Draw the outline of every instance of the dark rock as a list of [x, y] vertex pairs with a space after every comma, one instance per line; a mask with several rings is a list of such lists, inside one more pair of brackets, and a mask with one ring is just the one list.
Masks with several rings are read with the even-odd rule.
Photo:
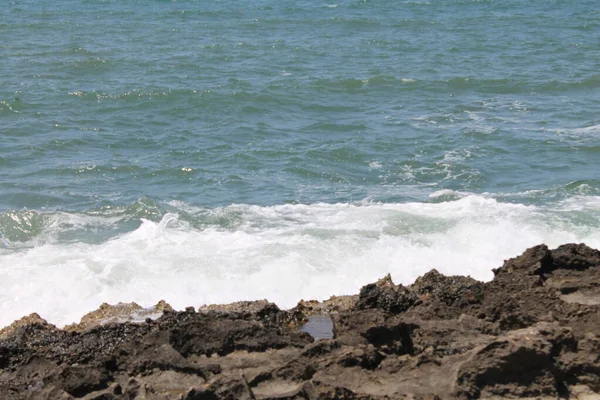
[[342, 366], [347, 368], [350, 367], [359, 367], [368, 370], [373, 370], [378, 367], [381, 362], [385, 357], [372, 346], [368, 346], [364, 348], [354, 349], [344, 354], [338, 359], [337, 363]]
[[106, 388], [110, 379], [110, 374], [106, 371], [101, 369], [91, 368], [84, 366], [70, 366], [63, 369], [59, 375], [58, 380], [66, 392], [76, 397], [81, 397], [92, 392], [101, 390]]
[[183, 313], [178, 315], [173, 314], [168, 316], [166, 314], [158, 320], [165, 323], [168, 318], [176, 318], [177, 324], [170, 329], [170, 344], [185, 357], [194, 354], [203, 354], [209, 356], [216, 354], [222, 356], [238, 350], [255, 351], [264, 351], [268, 349], [276, 349], [291, 346], [301, 347], [313, 341], [307, 333], [291, 332], [285, 333], [273, 326], [267, 326], [260, 321], [254, 320], [239, 319], [234, 316], [226, 315], [197, 314], [193, 313]]
[[398, 320], [387, 321], [385, 325], [368, 327], [362, 334], [368, 342], [384, 353], [401, 355], [414, 353], [414, 347], [412, 337], [412, 333], [418, 326]]
[[128, 373], [132, 376], [143, 375], [149, 375], [156, 369], [164, 371], [169, 370], [195, 375], [206, 379], [210, 376], [220, 373], [222, 368], [217, 364], [211, 364], [200, 367], [190, 363], [177, 351], [167, 344], [164, 344], [158, 347], [150, 347], [147, 351], [143, 352], [129, 361]]
[[302, 382], [305, 381], [310, 380], [317, 370], [313, 361], [300, 358], [292, 360], [282, 367], [275, 370], [273, 375], [276, 377], [281, 378], [285, 380], [289, 380]]
[[137, 397], [140, 390], [140, 386], [139, 382], [135, 379], [134, 378], [130, 378], [127, 383], [126, 389], [125, 392], [126, 398], [133, 399]]
[[410, 286], [410, 290], [415, 294], [419, 301], [420, 305], [418, 313], [421, 318], [436, 319], [449, 319], [456, 318], [470, 309], [476, 309], [482, 302], [484, 298], [485, 284], [477, 281], [469, 277], [455, 276], [445, 276], [441, 274], [436, 270], [432, 270], [416, 280], [414, 284]]
[[[177, 312], [163, 302], [148, 310], [134, 304], [103, 305], [83, 318], [80, 324], [59, 330], [34, 313], [0, 330], [0, 399], [75, 399], [120, 400], [143, 399], [171, 400], [226, 399], [356, 399], [369, 400], [390, 399], [517, 398], [595, 398], [600, 390], [600, 252], [581, 244], [568, 244], [552, 250], [541, 244], [504, 263], [491, 282], [478, 282], [468, 277], [446, 276], [432, 270], [407, 287], [394, 284], [389, 276], [362, 288], [359, 295], [337, 297], [323, 302], [303, 301], [288, 312], [265, 300], [218, 306], [213, 305]], [[327, 338], [315, 342], [308, 333], [299, 331], [309, 316], [334, 325]]]
[[528, 328], [511, 332], [501, 336], [490, 343], [475, 350], [469, 360], [462, 365], [459, 370], [457, 380], [458, 387], [457, 394], [464, 398], [488, 397], [493, 395], [500, 396], [509, 394], [522, 397], [549, 396], [566, 396], [568, 392], [564, 374], [557, 362], [557, 358], [561, 353], [576, 351], [576, 342], [569, 329], [545, 323], [541, 323]]
[[417, 300], [416, 296], [410, 291], [402, 285], [394, 285], [389, 275], [375, 283], [367, 285], [361, 288], [356, 306], [357, 310], [378, 309], [388, 313], [400, 313], [410, 308]]
[[313, 344], [309, 345], [303, 350], [301, 354], [306, 357], [311, 358], [323, 356], [329, 354], [335, 350], [339, 349], [340, 347], [339, 343], [334, 340], [321, 340]]
[[109, 393], [103, 393], [96, 396], [91, 397], [90, 400], [118, 400], [118, 397], [113, 394]]
[[201, 388], [191, 388], [182, 399], [187, 400], [217, 400], [220, 398], [215, 394], [214, 390], [207, 389]]
[[367, 344], [364, 334], [368, 328], [375, 327], [379, 327], [385, 324], [387, 317], [384, 313], [378, 310], [361, 310], [357, 311], [348, 311], [332, 316], [334, 324], [334, 336], [340, 344], [351, 346]]
[[510, 274], [517, 272], [525, 274], [545, 276], [559, 269], [574, 270], [583, 270], [600, 267], [600, 251], [591, 248], [583, 244], [565, 244], [554, 250], [549, 250], [547, 246], [541, 245], [526, 250], [522, 255], [505, 262], [503, 266], [495, 271], [496, 276], [504, 274]]
[[581, 384], [587, 386], [595, 392], [600, 392], [600, 336], [589, 334], [577, 342], [577, 352], [563, 352], [560, 355], [559, 364], [563, 373], [563, 377], [569, 385]]

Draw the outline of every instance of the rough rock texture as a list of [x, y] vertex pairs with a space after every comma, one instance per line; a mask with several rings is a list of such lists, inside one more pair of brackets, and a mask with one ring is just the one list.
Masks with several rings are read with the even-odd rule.
[[[84, 317], [81, 323], [60, 330], [33, 313], [0, 331], [0, 399], [198, 399], [466, 399], [483, 398], [600, 399], [600, 252], [581, 244], [568, 244], [551, 251], [543, 245], [529, 249], [520, 256], [506, 261], [491, 282], [483, 283], [467, 277], [446, 277], [432, 270], [407, 287], [394, 284], [389, 276], [362, 288], [358, 295], [337, 297], [324, 302], [302, 301], [293, 310], [283, 311], [267, 301], [242, 302], [221, 306], [211, 305], [176, 313], [164, 302], [147, 311], [134, 304], [105, 305]], [[307, 332], [333, 326], [330, 338], [315, 341]]]
[[132, 322], [139, 322], [148, 318], [155, 319], [165, 311], [173, 311], [173, 308], [163, 300], [162, 300], [154, 306], [148, 309], [144, 309], [139, 305], [135, 303], [119, 303], [115, 305], [111, 305], [104, 303], [96, 310], [84, 315], [79, 323], [66, 326], [64, 330], [77, 331], [81, 331], [93, 327], [110, 323], [117, 323], [129, 321]]

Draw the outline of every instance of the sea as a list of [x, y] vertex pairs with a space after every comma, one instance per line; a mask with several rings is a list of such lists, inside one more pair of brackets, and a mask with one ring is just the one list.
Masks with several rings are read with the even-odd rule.
[[600, 9], [596, 0], [212, 0], [5, 0], [0, 7], [0, 327], [34, 311], [58, 327], [74, 322], [103, 303], [136, 302], [146, 308], [163, 299], [176, 308], [265, 298], [286, 309], [300, 301], [357, 293], [360, 287], [390, 273], [395, 283], [409, 284], [433, 267], [442, 273], [491, 280], [494, 268], [533, 245], [581, 242], [600, 248]]

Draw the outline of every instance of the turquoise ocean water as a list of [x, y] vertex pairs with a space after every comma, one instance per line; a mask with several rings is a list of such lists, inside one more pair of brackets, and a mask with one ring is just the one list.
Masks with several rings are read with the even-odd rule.
[[532, 245], [581, 241], [600, 248], [600, 10], [592, 0], [541, 1], [491, 0], [369, 1], [365, 0], [297, 1], [20, 0], [3, 2], [0, 17], [0, 326], [35, 310], [55, 324], [71, 323], [103, 302], [136, 301], [147, 307], [162, 298], [177, 307], [266, 297], [287, 308], [302, 299], [349, 293], [389, 272], [397, 282], [407, 283], [433, 267], [444, 273], [491, 279], [491, 269]]

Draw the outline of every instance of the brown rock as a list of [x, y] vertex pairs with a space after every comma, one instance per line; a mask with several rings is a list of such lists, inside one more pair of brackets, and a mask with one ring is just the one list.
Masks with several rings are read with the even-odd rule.
[[355, 307], [360, 310], [373, 309], [378, 309], [388, 313], [400, 313], [410, 308], [417, 300], [415, 294], [401, 285], [394, 285], [389, 274], [387, 276], [375, 283], [364, 286], [360, 291], [358, 300]]
[[[519, 397], [592, 399], [600, 397], [600, 252], [581, 244], [568, 244], [552, 251], [543, 245], [529, 249], [519, 256], [506, 261], [491, 282], [478, 282], [468, 277], [444, 276], [432, 270], [409, 286], [395, 285], [389, 276], [362, 288], [359, 295], [335, 297], [323, 302], [302, 301], [292, 310], [281, 310], [269, 301], [241, 302], [221, 306], [213, 305], [176, 312], [163, 301], [146, 310], [134, 303], [103, 306], [83, 318], [80, 324], [60, 330], [33, 313], [0, 331], [0, 399], [164, 400], [197, 399], [361, 399], [365, 400], [394, 399], [515, 398]], [[328, 326], [327, 338], [316, 341], [300, 330], [309, 315], [318, 327]]]
[[564, 352], [572, 352], [576, 351], [577, 344], [569, 329], [560, 327], [556, 324], [539, 323], [531, 327], [510, 332], [499, 337], [488, 344], [474, 350], [472, 356], [460, 367], [457, 378], [457, 389], [456, 393], [459, 397], [470, 398], [511, 395], [522, 397], [551, 396], [566, 396], [568, 392], [564, 374], [558, 362], [558, 357]]

